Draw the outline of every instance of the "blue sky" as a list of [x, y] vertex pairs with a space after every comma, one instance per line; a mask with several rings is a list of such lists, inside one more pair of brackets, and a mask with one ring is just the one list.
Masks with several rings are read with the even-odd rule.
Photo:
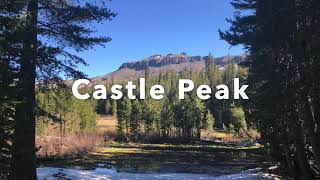
[[97, 47], [79, 54], [82, 57], [89, 63], [89, 67], [80, 67], [81, 70], [91, 77], [108, 73], [118, 69], [121, 64], [125, 62], [139, 60], [155, 54], [161, 54], [178, 53], [185, 52], [191, 55], [206, 55], [210, 52], [216, 57], [228, 54], [241, 54], [243, 51], [241, 47], [234, 47], [230, 49], [230, 45], [219, 38], [218, 29], [226, 29], [230, 26], [224, 19], [233, 17], [233, 9], [229, 3], [229, 0], [114, 0], [108, 3], [110, 8], [118, 14], [116, 18], [112, 21], [96, 26], [99, 35], [103, 35], [111, 37], [112, 41], [105, 45], [107, 47]]

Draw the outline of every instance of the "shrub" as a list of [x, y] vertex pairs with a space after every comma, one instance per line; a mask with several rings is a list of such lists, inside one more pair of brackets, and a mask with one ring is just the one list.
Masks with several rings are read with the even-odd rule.
[[49, 136], [45, 138], [40, 138], [42, 137], [37, 136], [36, 141], [36, 145], [38, 149], [37, 154], [38, 157], [45, 158], [66, 158], [79, 157], [87, 154], [90, 152], [94, 151], [96, 147], [100, 145], [101, 142], [102, 144], [102, 138], [100, 135], [96, 134], [80, 134], [72, 136], [66, 137], [60, 138], [62, 137], [57, 137]]
[[229, 134], [234, 134], [235, 133], [235, 129], [233, 124], [226, 124], [228, 125], [223, 124], [224, 131]]

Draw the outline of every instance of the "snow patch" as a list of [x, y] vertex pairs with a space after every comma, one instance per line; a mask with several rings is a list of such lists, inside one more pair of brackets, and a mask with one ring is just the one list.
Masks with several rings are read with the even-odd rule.
[[180, 180], [190, 180], [194, 179], [203, 180], [213, 180], [211, 179], [220, 180], [230, 180], [243, 179], [260, 180], [275, 179], [272, 175], [261, 172], [261, 169], [257, 168], [244, 171], [238, 174], [227, 175], [219, 176], [215, 176], [207, 174], [178, 173], [156, 173], [148, 174], [138, 173], [134, 173], [118, 172], [114, 169], [98, 168], [94, 170], [87, 170], [69, 169], [61, 168], [43, 167], [41, 168], [37, 168], [38, 179], [41, 180], [102, 180], [132, 180], [130, 179], [139, 180], [167, 180], [171, 179]]

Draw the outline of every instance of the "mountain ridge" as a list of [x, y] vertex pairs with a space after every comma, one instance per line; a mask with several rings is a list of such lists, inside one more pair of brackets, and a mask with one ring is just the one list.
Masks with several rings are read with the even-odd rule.
[[[142, 60], [131, 62], [123, 63], [120, 67], [119, 69], [126, 68], [138, 70], [144, 70], [148, 67], [159, 67], [171, 64], [179, 64], [188, 62], [203, 61], [208, 59], [208, 56], [192, 56], [185, 54], [187, 53], [182, 53], [180, 54], [169, 54], [165, 56], [161, 55], [154, 55], [149, 57]], [[215, 63], [219, 66], [224, 66], [228, 57], [231, 57], [234, 63], [238, 64], [243, 61], [246, 55], [242, 54], [244, 55], [230, 56], [224, 56], [216, 58], [215, 59]]]
[[[148, 68], [152, 75], [157, 75], [161, 72], [174, 72], [178, 73], [185, 69], [190, 69], [195, 72], [200, 72], [204, 68], [205, 64], [205, 60], [208, 59], [208, 56], [192, 56], [185, 53], [175, 54], [162, 55], [158, 54], [136, 61], [123, 63], [119, 68], [119, 69], [113, 72], [100, 76], [92, 78], [92, 82], [95, 84], [105, 84], [113, 80], [118, 81], [124, 81], [136, 79], [143, 76], [146, 69]], [[223, 69], [227, 62], [230, 57], [232, 62], [236, 64], [240, 64], [240, 63], [244, 62], [247, 56], [244, 54], [240, 54], [242, 55], [230, 56], [230, 55], [214, 58], [215, 63], [218, 67]]]

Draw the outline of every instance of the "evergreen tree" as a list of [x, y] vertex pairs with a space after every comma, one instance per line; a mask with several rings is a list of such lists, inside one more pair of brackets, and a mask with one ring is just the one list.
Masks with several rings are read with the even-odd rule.
[[[8, 62], [10, 61], [0, 58], [0, 95], [1, 93], [0, 102], [1, 106], [0, 107], [0, 179], [6, 179], [12, 174], [12, 170], [11, 166], [12, 162], [12, 147], [11, 143], [13, 139], [13, 130], [14, 121], [13, 119], [14, 115], [15, 97], [14, 92], [15, 94], [16, 89], [14, 85], [14, 73]], [[2, 54], [1, 50], [0, 54]]]
[[211, 86], [215, 83], [213, 82], [214, 80], [213, 75], [215, 66], [215, 62], [213, 57], [210, 52], [208, 56], [206, 60], [205, 58], [205, 70], [206, 74]]
[[98, 99], [100, 100], [97, 100], [96, 106], [96, 110], [98, 114], [106, 114], [106, 100]]
[[[57, 117], [58, 116], [60, 128], [60, 133], [61, 137], [65, 136], [66, 134], [66, 126], [67, 120], [66, 116], [68, 112], [69, 112], [71, 107], [73, 107], [74, 102], [72, 98], [73, 96], [71, 93], [70, 89], [62, 89], [64, 90], [52, 91], [51, 92], [53, 107], [53, 115], [54, 113]], [[85, 109], [81, 109], [79, 110], [83, 110]], [[46, 111], [49, 112], [51, 111]]]
[[110, 111], [111, 115], [116, 116], [117, 112], [117, 102], [118, 101], [114, 100], [112, 102], [111, 109], [111, 113]]
[[[206, 58], [205, 64], [206, 68], [205, 69], [206, 79], [208, 79], [210, 86], [213, 87], [223, 82], [223, 81], [222, 77], [223, 73], [217, 66], [215, 63], [214, 59], [210, 53], [208, 56], [207, 60]], [[206, 101], [206, 105], [211, 112], [213, 112], [213, 113], [217, 120], [216, 126], [218, 127], [222, 127], [223, 122], [222, 111], [223, 113], [224, 102], [221, 101], [214, 98], [212, 98]], [[214, 95], [215, 91], [214, 88], [212, 92]], [[205, 83], [203, 84], [208, 84], [206, 83]]]
[[21, 52], [21, 44], [22, 42], [20, 38], [21, 37], [20, 26], [22, 22], [20, 14], [24, 11], [25, 1], [20, 1], [2, 0], [0, 3], [0, 95], [1, 93], [0, 100], [0, 179], [15, 178], [12, 167], [13, 161], [12, 140], [13, 142], [15, 108], [17, 101], [17, 93], [16, 80], [18, 77], [18, 67], [17, 63], [20, 58], [16, 56]]
[[183, 137], [182, 130], [183, 128], [185, 112], [184, 113], [185, 106], [184, 108], [185, 104], [180, 100], [177, 99], [179, 98], [176, 98], [173, 104], [174, 114], [174, 120], [173, 124], [176, 129], [176, 137], [181, 138]]
[[205, 114], [205, 106], [201, 99], [200, 99], [195, 95], [193, 95], [190, 104], [191, 102], [191, 107], [193, 107], [193, 109], [185, 109], [188, 110], [186, 111], [191, 110], [192, 114], [192, 117], [190, 117], [194, 122], [193, 128], [195, 128], [197, 132], [196, 136], [200, 141], [201, 135], [201, 130], [208, 124], [203, 124], [207, 122], [205, 120], [204, 122]]
[[41, 135], [42, 133], [46, 134], [47, 129], [50, 124], [54, 125], [58, 124], [61, 136], [72, 133], [85, 133], [92, 132], [96, 130], [96, 113], [95, 109], [93, 105], [96, 102], [92, 101], [84, 101], [76, 99], [71, 93], [70, 86], [65, 89], [53, 90], [38, 92], [36, 96], [37, 104], [38, 111], [41, 110], [41, 112], [37, 112], [36, 121], [36, 132]]
[[[223, 83], [229, 87], [229, 94], [233, 94], [233, 83], [236, 73], [236, 69], [234, 64], [230, 55], [229, 54], [226, 58], [227, 62], [225, 69], [222, 75], [223, 81]], [[226, 100], [221, 100], [220, 105], [221, 110], [222, 114], [222, 123], [224, 123], [229, 120], [229, 116], [228, 115], [230, 107], [234, 104], [234, 100], [231, 98], [230, 98]]]
[[112, 110], [111, 109], [112, 107], [110, 103], [109, 99], [106, 99], [105, 104], [105, 114], [107, 115], [111, 114]]
[[141, 126], [142, 112], [141, 106], [139, 101], [136, 99], [137, 100], [133, 100], [132, 105], [132, 111], [130, 121], [130, 139], [134, 141], [136, 141], [138, 140]]
[[229, 123], [225, 124], [228, 126], [231, 124], [233, 125], [233, 129], [234, 129], [236, 133], [240, 133], [241, 130], [246, 130], [247, 128], [246, 119], [245, 121], [245, 116], [244, 112], [242, 108], [238, 107], [231, 106], [229, 110], [228, 111], [228, 115]]
[[162, 136], [167, 137], [171, 135], [171, 133], [170, 133], [173, 127], [174, 115], [173, 108], [171, 103], [167, 97], [165, 97], [163, 104], [163, 106], [161, 112], [160, 119], [161, 129], [162, 133], [161, 134]]
[[203, 120], [203, 127], [201, 128], [205, 129], [209, 129], [213, 128], [215, 121], [215, 119], [213, 115], [210, 111], [211, 110], [207, 110], [207, 113], [206, 111], [205, 116]]
[[[78, 77], [83, 74], [73, 68], [78, 64], [85, 64], [84, 60], [68, 52], [66, 46], [69, 49], [74, 49], [79, 52], [88, 49], [95, 45], [101, 45], [110, 40], [109, 38], [92, 36], [93, 32], [92, 26], [87, 26], [91, 22], [96, 21], [100, 22], [111, 19], [115, 14], [101, 4], [95, 4], [91, 2], [75, 1], [46, 1], [31, 0], [27, 1], [6, 1], [1, 1], [1, 10], [6, 9], [8, 4], [19, 3], [20, 10], [17, 15], [21, 20], [20, 27], [14, 26], [22, 33], [18, 37], [21, 43], [21, 53], [16, 53], [17, 61], [19, 65], [19, 76], [17, 84], [19, 90], [17, 99], [19, 102], [16, 106], [14, 133], [14, 173], [17, 179], [36, 179], [35, 138], [35, 86], [36, 78], [43, 82], [54, 77], [58, 77], [64, 71], [66, 76]], [[11, 13], [3, 13], [1, 17], [10, 19]], [[15, 5], [10, 8], [15, 9]]]
[[[146, 94], [146, 99], [143, 101], [142, 106], [144, 107], [142, 111], [142, 115], [144, 122], [145, 132], [149, 133], [154, 132], [160, 134], [160, 113], [159, 109], [161, 109], [161, 105], [160, 101], [155, 100], [151, 98], [149, 93]], [[150, 89], [153, 84], [152, 82], [159, 82], [160, 77], [152, 77], [151, 71], [148, 67], [145, 71], [146, 89]]]
[[131, 117], [132, 111], [131, 102], [129, 98], [128, 97], [124, 97], [123, 99], [119, 101], [117, 108], [117, 117], [118, 121], [117, 126], [117, 131], [120, 139], [122, 140], [126, 140], [128, 136], [129, 128], [129, 124]]
[[79, 121], [79, 131], [83, 133], [88, 133], [95, 132], [96, 128], [96, 113], [92, 105], [93, 104], [88, 103], [84, 101], [79, 101], [75, 104], [77, 104], [77, 107], [75, 107], [77, 111], [77, 117]]
[[[253, 102], [248, 105], [253, 115], [258, 128], [260, 129], [264, 141], [270, 144], [269, 148], [272, 156], [281, 162], [282, 167], [286, 169], [294, 179], [313, 179], [320, 173], [314, 169], [320, 169], [320, 164], [319, 127], [319, 116], [313, 116], [320, 112], [313, 107], [319, 107], [317, 102], [318, 96], [314, 96], [315, 93], [319, 93], [319, 84], [314, 82], [318, 82], [315, 77], [319, 74], [319, 53], [314, 51], [315, 47], [318, 47], [320, 34], [316, 30], [319, 25], [319, 2], [315, 0], [307, 1], [285, 1], [235, 0], [232, 4], [238, 12], [233, 20], [229, 20], [231, 27], [227, 32], [220, 32], [221, 37], [226, 40], [232, 45], [237, 45], [242, 44], [250, 53], [248, 65], [250, 67], [248, 81], [251, 85], [250, 93]], [[312, 149], [311, 156], [309, 146]], [[249, 14], [245, 12], [254, 12]]]

